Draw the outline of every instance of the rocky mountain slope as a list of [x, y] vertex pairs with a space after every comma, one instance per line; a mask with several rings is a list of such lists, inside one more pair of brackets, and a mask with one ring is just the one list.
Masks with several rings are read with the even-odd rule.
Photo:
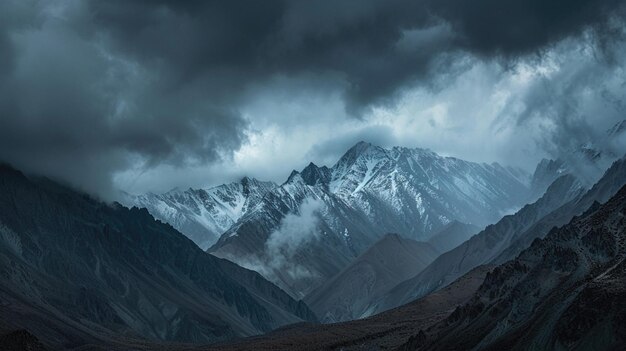
[[576, 179], [569, 175], [558, 178], [548, 189], [542, 198], [533, 204], [526, 206], [514, 215], [505, 217], [495, 225], [489, 226], [483, 231], [458, 247], [442, 255], [416, 276], [400, 284], [381, 300], [378, 312], [412, 300], [445, 285], [473, 267], [486, 263], [495, 264], [506, 262], [530, 245], [534, 239], [543, 237], [554, 227], [566, 224], [575, 216], [580, 214], [596, 202], [604, 202], [626, 184], [626, 158], [621, 158], [614, 163], [591, 189], [584, 191]]
[[[421, 331], [443, 320], [461, 306], [469, 301], [481, 285], [487, 274], [493, 267], [482, 266], [476, 268], [443, 289], [404, 306], [368, 318], [341, 323], [325, 324], [300, 323], [283, 327], [263, 335], [209, 345], [205, 344], [190, 344], [168, 343], [140, 340], [124, 340], [124, 343], [110, 343], [104, 346], [86, 345], [79, 348], [83, 351], [100, 351], [104, 349], [118, 351], [136, 350], [201, 351], [218, 350], [222, 351], [255, 350], [340, 350], [344, 351], [357, 350], [393, 350], [400, 347]], [[36, 337], [24, 330], [12, 330], [5, 332], [6, 328], [0, 322], [0, 342], [6, 341], [8, 345], [17, 347], [16, 350], [23, 350], [25, 346], [38, 351], [42, 350], [40, 341]]]
[[173, 190], [163, 194], [148, 193], [143, 195], [137, 195], [125, 194], [122, 203], [130, 207], [134, 206], [147, 208], [154, 217], [170, 224], [193, 240], [197, 245], [206, 250], [210, 246], [215, 243], [220, 236], [248, 211], [254, 207], [266, 193], [277, 186], [275, 183], [259, 181], [253, 178], [245, 177], [238, 182], [218, 186], [206, 189]]
[[443, 322], [422, 332], [419, 337], [415, 337], [406, 345], [407, 349], [442, 350], [456, 349], [509, 350], [539, 349], [544, 350], [613, 350], [626, 348], [626, 186], [605, 204], [595, 205], [563, 227], [554, 229], [543, 239], [537, 239], [515, 259], [496, 268], [490, 273], [469, 303], [459, 308]]
[[432, 236], [427, 242], [436, 248], [439, 252], [444, 253], [458, 246], [469, 239], [475, 234], [481, 231], [479, 227], [469, 224], [462, 223], [454, 220]]
[[326, 323], [344, 321], [367, 317], [371, 313], [372, 303], [379, 299], [388, 289], [418, 273], [438, 256], [439, 252], [429, 244], [404, 238], [396, 234], [387, 234], [381, 239], [357, 258], [344, 269], [310, 294], [304, 299], [307, 304], [319, 317], [321, 321]]
[[519, 234], [523, 233], [548, 214], [569, 201], [578, 197], [584, 192], [579, 183], [573, 176], [567, 175], [556, 180], [542, 197], [534, 203], [525, 206], [516, 213], [504, 217], [495, 224], [488, 226], [481, 232], [473, 236], [469, 240], [440, 256], [421, 272], [415, 276], [397, 285], [383, 298], [379, 301], [376, 311], [380, 312], [409, 302], [445, 286], [470, 270], [477, 266], [489, 263], [505, 250]]
[[[259, 271], [294, 296], [302, 297], [336, 274], [386, 233], [394, 232], [411, 239], [425, 239], [455, 220], [483, 226], [497, 220], [507, 211], [521, 205], [527, 188], [517, 171], [494, 164], [480, 164], [438, 155], [428, 150], [395, 147], [388, 149], [362, 142], [353, 147], [331, 168], [311, 164], [300, 172], [294, 171], [285, 183], [267, 193], [256, 207], [242, 216], [208, 251], [218, 256], [227, 258], [242, 265]], [[286, 255], [293, 264], [289, 273], [277, 268], [276, 252], [280, 260]], [[282, 222], [289, 217], [287, 223], [298, 229], [292, 230]], [[302, 207], [306, 202], [308, 213], [303, 214]], [[284, 247], [274, 247], [273, 243], [283, 243]], [[291, 238], [296, 238], [297, 245], [292, 244]], [[300, 219], [307, 224], [297, 223]]]
[[603, 203], [607, 201], [626, 183], [626, 161], [624, 158], [613, 163], [600, 180], [582, 195], [570, 201], [544, 217], [523, 233], [514, 237], [510, 245], [495, 259], [490, 262], [493, 264], [501, 264], [516, 257], [520, 252], [529, 247], [533, 240], [537, 238], [541, 238], [554, 227], [559, 227], [568, 223], [574, 216], [582, 213], [595, 204]]
[[[479, 266], [442, 289], [402, 306], [365, 319], [342, 323], [317, 326], [301, 325], [278, 330], [262, 337], [221, 345], [220, 350], [287, 350], [297, 345], [306, 350], [467, 350], [471, 349], [482, 350], [622, 350], [626, 345], [626, 186], [605, 204], [593, 203], [589, 209], [563, 227], [552, 229], [544, 239], [537, 239], [515, 259], [499, 266]], [[596, 191], [609, 188], [597, 184]], [[210, 350], [199, 346], [198, 350]]]
[[75, 348], [85, 344], [116, 344], [139, 339], [206, 343], [267, 332], [282, 325], [316, 318], [303, 302], [296, 301], [257, 273], [205, 253], [186, 237], [167, 224], [157, 221], [144, 209], [128, 209], [118, 204], [109, 205], [45, 179], [28, 178], [4, 164], [0, 169], [0, 316], [15, 329], [25, 329], [54, 349]]

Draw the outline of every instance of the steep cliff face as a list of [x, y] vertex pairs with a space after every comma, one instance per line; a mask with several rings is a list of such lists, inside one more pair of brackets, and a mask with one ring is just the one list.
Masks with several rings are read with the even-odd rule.
[[315, 320], [313, 313], [302, 303], [295, 300], [258, 274], [207, 254], [169, 225], [155, 220], [145, 209], [129, 209], [117, 204], [109, 205], [44, 179], [30, 179], [7, 166], [0, 166], [0, 294], [0, 311], [4, 320], [10, 320], [13, 328], [23, 328], [55, 348], [75, 347], [88, 343], [114, 343], [126, 338], [194, 342], [210, 342], [263, 333], [285, 324], [306, 320]]
[[626, 186], [605, 204], [595, 205], [563, 227], [554, 229], [543, 239], [538, 239], [515, 259], [497, 267], [490, 273], [469, 303], [459, 308], [443, 322], [410, 341], [411, 349], [437, 350], [460, 349], [540, 349], [597, 350], [622, 349], [626, 343]]

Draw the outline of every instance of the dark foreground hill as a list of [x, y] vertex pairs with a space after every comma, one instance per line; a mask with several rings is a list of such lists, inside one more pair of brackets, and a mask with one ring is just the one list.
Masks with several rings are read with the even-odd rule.
[[420, 332], [405, 345], [406, 350], [462, 350], [469, 349], [498, 350], [623, 350], [626, 346], [626, 186], [606, 203], [602, 205], [596, 203], [583, 214], [561, 228], [555, 228], [543, 239], [537, 239], [516, 258], [497, 267], [489, 274], [470, 302], [459, 308], [443, 321]]
[[[128, 209], [120, 205], [109, 205], [45, 179], [32, 179], [5, 165], [0, 165], [0, 330], [10, 342], [20, 342], [34, 336], [46, 346], [55, 349], [70, 349], [89, 344], [114, 348], [141, 340], [208, 343], [264, 333], [286, 324], [317, 319], [303, 302], [296, 301], [257, 273], [205, 253], [190, 240], [168, 225], [155, 220], [145, 209]], [[11, 334], [10, 330], [27, 330]]]

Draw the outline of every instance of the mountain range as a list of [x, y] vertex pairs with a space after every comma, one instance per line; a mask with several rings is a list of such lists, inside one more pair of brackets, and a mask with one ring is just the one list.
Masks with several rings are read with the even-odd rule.
[[216, 186], [206, 189], [193, 189], [181, 190], [175, 189], [163, 194], [148, 193], [141, 195], [132, 195], [125, 192], [121, 202], [130, 207], [134, 206], [146, 208], [156, 218], [170, 224], [193, 240], [199, 247], [205, 250], [217, 241], [220, 235], [228, 229], [247, 212], [255, 206], [268, 191], [276, 187], [276, 183], [259, 181], [253, 178], [245, 177], [238, 182]]
[[191, 342], [194, 349], [343, 349], [527, 349], [610, 349], [624, 344], [623, 273], [626, 158], [618, 159], [591, 185], [565, 161], [541, 161], [531, 178], [515, 169], [440, 156], [426, 149], [385, 148], [361, 142], [353, 147], [332, 168], [310, 164], [279, 185], [247, 178], [235, 183], [204, 189], [174, 190], [164, 194], [125, 195], [126, 204], [142, 202], [147, 208], [109, 204], [45, 178], [25, 175], [7, 165], [0, 166], [0, 335], [0, 343], [19, 349], [189, 349]]
[[[293, 171], [285, 183], [269, 191], [255, 208], [244, 215], [208, 250], [213, 254], [258, 271], [297, 298], [303, 297], [343, 269], [358, 256], [387, 233], [397, 233], [406, 238], [424, 241], [454, 221], [483, 226], [498, 220], [501, 216], [521, 206], [528, 190], [526, 177], [521, 171], [503, 167], [497, 164], [481, 164], [440, 156], [429, 150], [396, 147], [387, 149], [361, 141], [347, 151], [332, 168], [310, 164], [300, 172]], [[296, 235], [296, 241], [307, 244], [273, 247], [277, 236], [284, 238]], [[289, 260], [291, 271], [287, 272], [276, 259], [278, 255], [280, 261]], [[283, 220], [289, 218], [295, 229], [285, 228]]]
[[[483, 265], [472, 269], [443, 288], [401, 306], [368, 318], [340, 323], [320, 325], [302, 324], [280, 329], [258, 338], [248, 339], [214, 347], [202, 347], [198, 350], [286, 350], [296, 345], [303, 350], [514, 350], [618, 350], [626, 348], [626, 221], [626, 185], [602, 204], [594, 202], [585, 211], [562, 226], [551, 229], [544, 238], [534, 240], [531, 245], [514, 258], [500, 265]], [[602, 182], [608, 184], [606, 174]]]
[[478, 265], [502, 263], [514, 258], [537, 238], [542, 238], [554, 227], [562, 226], [594, 204], [605, 202], [622, 187], [626, 184], [626, 159], [622, 158], [614, 163], [591, 189], [585, 190], [575, 177], [569, 174], [557, 178], [542, 197], [534, 203], [527, 205], [515, 214], [506, 216], [497, 223], [488, 227], [459, 246], [441, 255], [418, 274], [394, 287], [379, 303], [378, 312], [401, 305], [445, 286]]

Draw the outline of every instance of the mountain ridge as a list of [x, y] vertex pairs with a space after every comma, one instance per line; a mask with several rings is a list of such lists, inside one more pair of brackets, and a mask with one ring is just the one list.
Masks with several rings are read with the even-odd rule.
[[[395, 147], [387, 149], [364, 142], [360, 142], [350, 148], [331, 168], [310, 163], [301, 171], [293, 171], [283, 184], [267, 192], [254, 210], [245, 214], [207, 251], [264, 273], [266, 277], [299, 298], [304, 296], [317, 286], [334, 275], [386, 233], [393, 232], [415, 240], [426, 240], [433, 232], [454, 220], [487, 224], [500, 218], [502, 209], [521, 205], [528, 187], [519, 180], [519, 175], [497, 164], [481, 164], [438, 155], [427, 149]], [[286, 237], [291, 235], [279, 230], [284, 217], [299, 214], [301, 205], [311, 199], [321, 206], [315, 214], [317, 221], [313, 231], [317, 233], [309, 245], [295, 249], [294, 263], [307, 273], [307, 278], [289, 277], [267, 265], [267, 242], [276, 232]], [[324, 263], [318, 263], [319, 257], [323, 257]]]
[[543, 238], [537, 239], [514, 259], [497, 267], [489, 274], [469, 303], [456, 309], [446, 320], [430, 328], [407, 343], [406, 349], [442, 350], [479, 348], [487, 350], [508, 349], [519, 350], [531, 348], [540, 349], [620, 349], [626, 345], [626, 306], [623, 298], [626, 293], [626, 236], [624, 215], [626, 211], [626, 186], [622, 186], [605, 204], [593, 206], [560, 228], [555, 228]]
[[201, 248], [206, 249], [216, 241], [219, 237], [223, 233], [248, 211], [257, 204], [267, 191], [277, 186], [275, 183], [262, 181], [245, 176], [239, 181], [202, 189], [189, 188], [185, 190], [176, 189], [160, 194], [149, 193], [142, 195], [125, 194], [121, 202], [128, 207], [137, 206], [147, 208], [152, 215], [159, 219], [169, 223], [189, 237]]

